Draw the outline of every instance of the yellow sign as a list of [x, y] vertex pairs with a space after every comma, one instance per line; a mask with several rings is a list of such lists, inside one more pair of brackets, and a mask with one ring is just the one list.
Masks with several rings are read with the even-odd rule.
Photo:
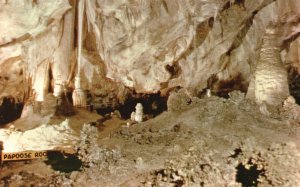
[[36, 159], [47, 158], [47, 151], [25, 151], [23, 152], [7, 153], [2, 153], [1, 156], [1, 161], [5, 161], [20, 160], [27, 160]]

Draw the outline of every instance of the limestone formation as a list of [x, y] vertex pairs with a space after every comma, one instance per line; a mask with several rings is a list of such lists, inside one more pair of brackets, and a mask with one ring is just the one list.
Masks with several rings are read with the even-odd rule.
[[69, 84], [69, 80], [68, 80], [72, 73], [71, 68], [72, 54], [74, 51], [74, 41], [75, 31], [74, 33], [75, 25], [75, 17], [76, 11], [75, 13], [76, 7], [75, 8], [76, 1], [74, 0], [69, 0], [70, 4], [72, 5], [72, 9], [71, 9], [65, 13], [63, 20], [63, 30], [59, 46], [56, 50], [53, 56], [53, 61], [51, 69], [52, 70], [53, 82], [53, 94], [57, 97], [62, 95], [64, 91], [64, 87], [68, 84]]
[[300, 0], [0, 0], [0, 150], [2, 141], [6, 152], [17, 155], [24, 151], [50, 151], [47, 160], [40, 160], [0, 164], [0, 186], [300, 186], [300, 127], [300, 17]]
[[83, 26], [84, 8], [85, 0], [80, 0], [78, 4], [78, 23], [77, 40], [78, 38], [77, 46], [78, 44], [77, 51], [77, 73], [75, 79], [75, 88], [72, 95], [73, 101], [74, 106], [81, 107], [85, 107], [87, 104], [87, 100], [85, 92], [82, 88], [81, 83], [81, 75], [82, 49], [82, 38]]
[[254, 98], [255, 102], [259, 105], [264, 105], [266, 104], [270, 106], [282, 106], [283, 102], [289, 95], [289, 90], [287, 76], [287, 72], [281, 60], [280, 51], [280, 44], [278, 38], [280, 38], [280, 35], [278, 35], [278, 29], [274, 26], [269, 26], [266, 30], [263, 40], [263, 44], [262, 45], [258, 64], [254, 76]]
[[140, 123], [142, 122], [144, 118], [143, 107], [141, 103], [137, 103], [136, 107], [134, 108], [136, 109], [134, 113], [133, 111], [131, 114], [131, 120], [136, 122]]
[[135, 117], [135, 121], [139, 123], [141, 123], [143, 120], [143, 116], [144, 118], [143, 114], [144, 116], [143, 111], [143, 107], [141, 103], [138, 103], [135, 108], [136, 108]]
[[[252, 86], [255, 69], [258, 65], [260, 50], [263, 40], [263, 34], [269, 22], [277, 22], [282, 28], [283, 46], [279, 50], [283, 62], [287, 67], [299, 68], [298, 48], [297, 44], [300, 27], [297, 19], [300, 15], [299, 4], [297, 0], [246, 0], [242, 1], [222, 0], [191, 0], [187, 1], [175, 0], [161, 0], [151, 1], [145, 0], [133, 1], [129, 0], [119, 1], [91, 0], [80, 1], [80, 5], [86, 7], [80, 11], [76, 11], [78, 4], [73, 0], [34, 1], [28, 0], [9, 0], [0, 2], [0, 27], [5, 29], [0, 29], [0, 100], [6, 97], [14, 98], [18, 102], [26, 102], [31, 95], [35, 94], [38, 101], [43, 102], [45, 94], [51, 93], [57, 96], [61, 91], [61, 85], [65, 82], [69, 92], [74, 90], [82, 99], [75, 99], [75, 105], [81, 102], [85, 103], [84, 94], [90, 92], [95, 108], [105, 107], [114, 109], [124, 102], [128, 96], [135, 92], [144, 94], [155, 93], [162, 93], [167, 94], [176, 88], [184, 88], [193, 96], [200, 95], [206, 89], [210, 89], [213, 94], [235, 90], [246, 92], [250, 82], [250, 89], [255, 90]], [[274, 99], [267, 99], [259, 93], [259, 101], [271, 103]], [[206, 84], [211, 77], [216, 77], [211, 85]], [[77, 90], [79, 81], [81, 92]], [[75, 53], [77, 45], [77, 55], [71, 55]], [[82, 46], [79, 41], [81, 35]], [[260, 77], [266, 79], [265, 75]]]

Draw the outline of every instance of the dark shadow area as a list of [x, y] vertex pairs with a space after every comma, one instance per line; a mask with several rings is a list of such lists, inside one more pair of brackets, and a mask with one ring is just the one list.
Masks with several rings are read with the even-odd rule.
[[73, 92], [69, 91], [66, 93], [66, 97], [70, 103], [73, 103], [72, 93]]
[[24, 104], [22, 103], [15, 103], [12, 99], [6, 98], [4, 98], [3, 101], [2, 105], [0, 107], [0, 125], [4, 125], [20, 118], [23, 108]]
[[110, 113], [114, 111], [114, 110], [118, 110], [117, 109], [109, 108], [98, 108], [100, 109], [97, 108], [96, 110], [98, 114], [103, 115], [101, 116], [105, 116], [105, 115]]
[[291, 66], [288, 70], [288, 74], [289, 88], [290, 93], [295, 99], [297, 104], [299, 105], [300, 103], [300, 75], [298, 73], [297, 69], [292, 67]]
[[264, 174], [264, 170], [258, 170], [257, 166], [258, 165], [254, 164], [248, 169], [241, 163], [236, 167], [237, 170], [236, 181], [242, 184], [243, 187], [257, 187], [258, 185], [258, 180], [259, 176]]
[[161, 97], [159, 93], [157, 94], [149, 94], [140, 96], [132, 97], [127, 98], [127, 99], [124, 104], [115, 109], [111, 108], [107, 108], [97, 109], [97, 111], [100, 115], [104, 115], [108, 113], [112, 112], [117, 109], [120, 113], [122, 118], [124, 119], [128, 119], [133, 111], [135, 111], [135, 107], [137, 103], [141, 103], [142, 104], [144, 108], [143, 107], [144, 114], [150, 115], [150, 116], [154, 117], [158, 115], [167, 110], [167, 97]]
[[242, 154], [242, 150], [240, 148], [236, 148], [234, 151], [234, 154], [230, 155], [230, 158], [236, 158]]
[[228, 99], [229, 97], [229, 93], [235, 90], [238, 90], [244, 93], [246, 93], [249, 85], [249, 83], [245, 81], [241, 74], [237, 74], [237, 75], [227, 80], [219, 80], [216, 75], [212, 75], [207, 81], [208, 87], [212, 92], [215, 95]]
[[48, 165], [51, 165], [52, 169], [56, 170], [57, 171], [68, 173], [74, 171], [79, 171], [82, 165], [82, 161], [75, 155], [71, 154], [64, 154], [60, 152], [56, 151], [50, 151], [47, 153], [48, 159], [48, 160], [44, 162]]
[[56, 106], [56, 110], [55, 115], [58, 116], [70, 116], [75, 115], [75, 110], [74, 110], [72, 102], [70, 102], [69, 97], [68, 99], [67, 95], [63, 94], [60, 101], [60, 104]]

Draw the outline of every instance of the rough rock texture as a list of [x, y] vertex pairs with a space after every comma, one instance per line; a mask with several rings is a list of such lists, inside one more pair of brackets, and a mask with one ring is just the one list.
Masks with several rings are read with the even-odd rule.
[[88, 104], [92, 102], [95, 108], [115, 108], [124, 102], [126, 99], [132, 92], [127, 88], [124, 85], [114, 82], [106, 77], [106, 73], [105, 66], [103, 62], [97, 53], [93, 52], [84, 52], [83, 57], [83, 66], [82, 71], [84, 72], [82, 77], [83, 83], [82, 87], [86, 90], [88, 90]]
[[267, 104], [271, 106], [282, 106], [283, 102], [289, 95], [289, 90], [288, 77], [287, 72], [282, 63], [280, 53], [280, 43], [278, 29], [273, 26], [269, 26], [266, 30], [264, 37], [258, 64], [256, 68], [253, 81], [255, 83], [250, 83], [251, 87], [249, 87], [248, 92], [248, 98], [254, 100], [258, 105]]
[[[113, 0], [81, 0], [85, 3], [83, 31], [83, 47], [79, 66], [75, 54], [78, 43], [74, 42], [78, 31], [75, 0], [0, 0], [0, 102], [5, 96], [11, 98], [11, 103], [26, 102], [22, 117], [16, 125], [25, 127], [25, 132], [1, 130], [4, 142], [11, 136], [22, 137], [34, 141], [31, 148], [41, 148], [40, 143], [44, 143], [46, 149], [52, 149], [56, 140], [61, 144], [80, 141], [77, 146], [78, 151], [75, 155], [63, 154], [57, 155], [45, 162], [39, 161], [24, 163], [6, 163], [0, 167], [0, 186], [22, 186], [26, 185], [47, 186], [300, 186], [300, 162], [299, 107], [293, 97], [285, 98], [287, 87], [283, 66], [273, 69], [269, 63], [279, 62], [279, 54], [284, 66], [289, 71], [289, 82], [291, 93], [300, 96], [299, 73], [300, 0]], [[169, 97], [167, 103], [168, 111], [154, 118], [142, 123], [126, 126], [127, 121], [122, 121], [112, 113], [111, 119], [104, 117], [98, 121], [87, 111], [76, 113], [70, 121], [72, 129], [76, 129], [76, 133], [67, 125], [61, 127], [54, 125], [35, 127], [56, 112], [64, 114], [57, 106], [58, 99], [52, 95], [58, 96], [64, 88], [66, 93], [65, 100], [74, 87], [74, 74], [78, 67], [82, 79], [81, 86], [87, 94], [87, 104], [93, 104], [97, 108], [115, 108], [125, 101], [127, 97], [135, 99], [138, 94], [150, 99], [149, 93], [158, 93]], [[235, 90], [247, 91], [249, 82], [254, 89], [253, 98], [257, 97], [258, 104], [264, 103], [278, 105], [283, 102], [283, 108], [277, 113], [270, 113], [264, 105], [259, 108], [266, 116], [262, 115], [254, 104], [246, 100], [241, 92], [229, 92]], [[270, 22], [276, 23], [281, 35], [264, 34]], [[154, 100], [145, 105], [142, 101], [145, 110], [151, 108], [162, 109]], [[212, 91], [212, 96], [199, 98], [206, 88]], [[272, 91], [276, 88], [283, 88], [284, 92], [278, 97]], [[82, 124], [93, 120], [96, 127]], [[70, 132], [68, 137], [61, 136], [61, 131]], [[53, 138], [46, 129], [55, 129]], [[52, 120], [62, 120], [63, 116], [55, 116]], [[268, 88], [270, 82], [278, 87]], [[215, 95], [230, 97], [228, 99], [216, 97]], [[280, 47], [273, 38], [279, 39]], [[266, 48], [272, 55], [264, 53]], [[103, 120], [110, 125], [102, 125]], [[41, 136], [46, 140], [39, 142]], [[65, 170], [69, 166], [74, 168]]]
[[[237, 92], [232, 92], [229, 99], [214, 97], [200, 99], [188, 106], [184, 102], [178, 103], [178, 107], [184, 106], [183, 109], [172, 112], [166, 112], [155, 118], [129, 127], [122, 127], [112, 131], [107, 131], [110, 126], [118, 122], [112, 120], [109, 126], [105, 126], [100, 132], [96, 127], [85, 125], [81, 131], [78, 155], [82, 162], [81, 168], [74, 169], [70, 171], [63, 171], [64, 167], [72, 166], [75, 162], [53, 160], [61, 167], [57, 168], [52, 164], [48, 167], [42, 162], [35, 162], [27, 164], [17, 163], [7, 163], [0, 167], [0, 185], [20, 186], [29, 184], [34, 181], [36, 186], [163, 186], [286, 186], [296, 187], [300, 185], [300, 174], [299, 125], [288, 125], [289, 120], [295, 120], [299, 122], [299, 119], [277, 119], [261, 115], [255, 106], [244, 99], [244, 94]], [[103, 131], [107, 132], [107, 136], [103, 136]], [[50, 170], [47, 174], [44, 170]]]
[[0, 141], [3, 142], [4, 149], [3, 152], [18, 152], [32, 150], [32, 151], [43, 150], [50, 150], [60, 148], [68, 148], [74, 147], [78, 140], [78, 136], [75, 131], [71, 128], [69, 124], [69, 120], [67, 119], [60, 124], [51, 125], [47, 124], [43, 124], [36, 128], [23, 132], [13, 128], [7, 129], [0, 129]]
[[[141, 93], [155, 93], [161, 91], [166, 91], [178, 86], [186, 89], [194, 96], [208, 86], [214, 93], [228, 92], [232, 90], [241, 90], [245, 92], [252, 77], [257, 64], [263, 37], [262, 33], [270, 22], [276, 22], [283, 27], [282, 37], [284, 45], [280, 50], [283, 61], [288, 66], [299, 67], [297, 40], [299, 31], [298, 19], [300, 14], [299, 3], [295, 0], [246, 0], [240, 1], [224, 0], [174, 1], [168, 0], [112, 1], [92, 0], [85, 2], [84, 47], [85, 55], [82, 56], [81, 71], [84, 78], [83, 83], [84, 89], [101, 96], [94, 99], [99, 106], [108, 106], [113, 107], [119, 104], [129, 92], [123, 90], [127, 87]], [[76, 46], [72, 36], [76, 35], [77, 27], [74, 23], [74, 16], [76, 7], [74, 1], [56, 0], [52, 2], [23, 0], [13, 1], [1, 1], [0, 7], [1, 11], [0, 22], [1, 29], [0, 50], [0, 98], [11, 97], [23, 102], [31, 94], [38, 100], [43, 102], [45, 93], [58, 91], [62, 83], [67, 82], [70, 89], [74, 88], [73, 81], [75, 65], [75, 59], [70, 57]], [[94, 87], [101, 87], [96, 92]]]
[[63, 51], [60, 46], [67, 45], [66, 41], [68, 37], [72, 36], [72, 32], [62, 38], [63, 34], [63, 23], [64, 15], [71, 7], [68, 1], [64, 0], [56, 0], [52, 2], [42, 1], [37, 1], [20, 0], [16, 1], [0, 1], [1, 16], [0, 21], [1, 29], [0, 33], [1, 37], [0, 42], [0, 57], [1, 75], [1, 87], [0, 98], [7, 97], [11, 97], [20, 101], [25, 100], [24, 93], [29, 94], [34, 88], [37, 100], [43, 101], [44, 95], [48, 93], [50, 62], [54, 67], [56, 63], [61, 63], [60, 69], [56, 70], [55, 79], [61, 79], [61, 76], [68, 76], [69, 72], [67, 67], [70, 62], [62, 61], [59, 57]]
[[[131, 3], [127, 1], [112, 4], [105, 1], [97, 1], [93, 7], [97, 7], [94, 13], [99, 15], [98, 19], [94, 20], [91, 15], [88, 20], [91, 24], [98, 42], [98, 50], [107, 68], [107, 76], [113, 80], [120, 81], [128, 87], [133, 87], [139, 92], [155, 92], [165, 87], [183, 86], [193, 92], [200, 91], [207, 86], [206, 81], [212, 75], [216, 74], [218, 79], [229, 80], [241, 75], [240, 85], [248, 84], [251, 68], [255, 68], [258, 55], [256, 53], [261, 46], [262, 38], [261, 32], [265, 29], [268, 22], [279, 19], [283, 22], [292, 19], [291, 15], [283, 17], [283, 13], [289, 9], [297, 9], [291, 6], [296, 1], [290, 1], [283, 8], [283, 2], [263, 1], [213, 1], [190, 1], [186, 2], [178, 1], [139, 1]], [[285, 35], [291, 35], [298, 31], [285, 29]], [[293, 17], [298, 17], [297, 11], [294, 11]]]
[[179, 89], [181, 90], [171, 92], [169, 98], [168, 96], [167, 105], [168, 111], [179, 111], [187, 108], [190, 107], [191, 104], [195, 104], [196, 102], [199, 98], [195, 97], [191, 97], [187, 92], [187, 91], [183, 89]]

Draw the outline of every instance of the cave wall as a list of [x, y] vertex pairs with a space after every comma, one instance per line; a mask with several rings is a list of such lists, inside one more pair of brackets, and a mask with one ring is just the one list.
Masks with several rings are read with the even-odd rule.
[[[66, 12], [71, 9], [69, 2], [64, 0], [45, 1], [17, 0], [11, 1], [0, 1], [0, 23], [1, 27], [0, 34], [0, 63], [1, 85], [0, 98], [10, 97], [18, 101], [23, 101], [26, 94], [28, 95], [32, 88], [35, 90], [37, 100], [43, 101], [45, 92], [49, 86], [49, 67], [62, 61], [57, 57], [60, 52], [56, 52], [59, 48], [63, 34], [63, 20]], [[59, 69], [61, 75], [68, 75], [69, 71], [68, 68], [64, 68], [70, 61], [64, 61]]]
[[[247, 91], [248, 85], [254, 74], [258, 61], [264, 33], [267, 26], [270, 22], [276, 22], [281, 28], [280, 40], [284, 43], [281, 49], [281, 58], [287, 68], [291, 66], [299, 68], [299, 28], [300, 4], [295, 0], [190, 0], [157, 0], [153, 1], [143, 0], [125, 0], [121, 1], [91, 0], [85, 2], [84, 35], [84, 42], [81, 68], [83, 87], [91, 93], [95, 101], [102, 106], [114, 106], [123, 101], [126, 95], [134, 93], [149, 93], [166, 92], [176, 87], [184, 87], [191, 95], [196, 95], [206, 88], [210, 88], [214, 93], [225, 92], [235, 89]], [[5, 29], [0, 29], [0, 98], [9, 97], [22, 101], [26, 100], [26, 95], [35, 94], [36, 100], [43, 101], [46, 92], [55, 92], [55, 86], [66, 83], [71, 90], [74, 86], [73, 79], [75, 66], [76, 34], [75, 10], [76, 1], [58, 0], [49, 1], [17, 0], [2, 0], [0, 4], [0, 27]]]

